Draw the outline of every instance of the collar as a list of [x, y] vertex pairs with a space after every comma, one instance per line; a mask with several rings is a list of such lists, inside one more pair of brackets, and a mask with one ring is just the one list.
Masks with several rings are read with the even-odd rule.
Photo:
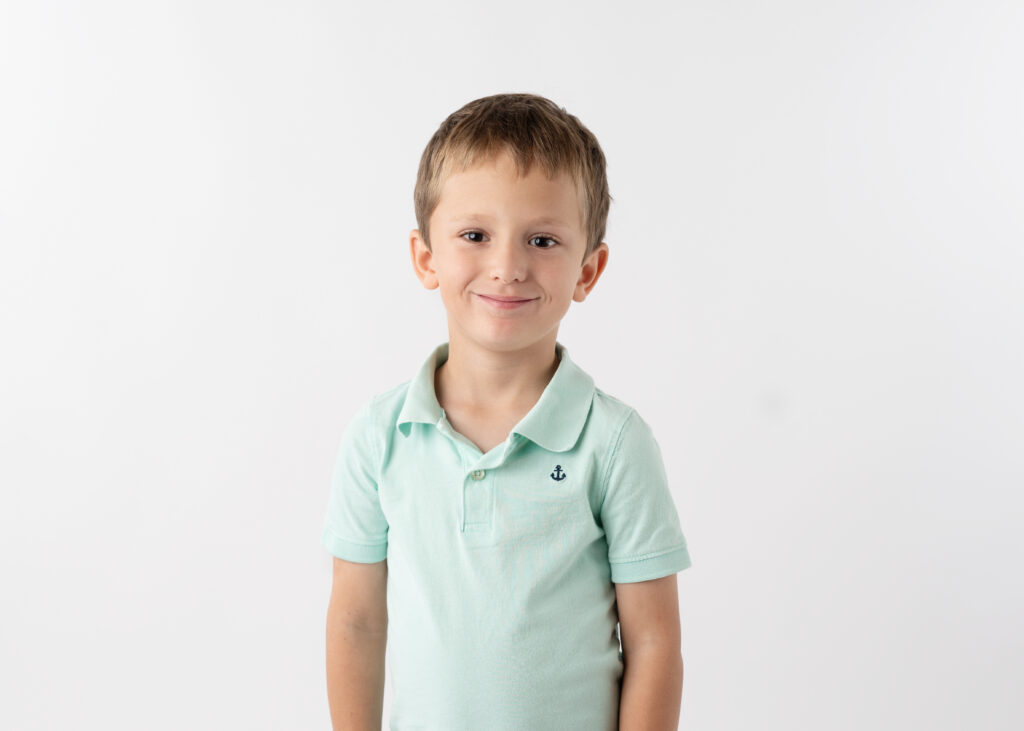
[[[593, 379], [570, 359], [566, 348], [556, 340], [555, 348], [561, 362], [535, 405], [512, 430], [548, 450], [557, 452], [566, 451], [576, 444], [587, 418], [595, 390]], [[437, 399], [434, 384], [435, 370], [448, 358], [450, 342], [445, 342], [435, 348], [411, 381], [395, 425], [405, 438], [409, 436], [411, 423], [439, 424], [444, 413]]]

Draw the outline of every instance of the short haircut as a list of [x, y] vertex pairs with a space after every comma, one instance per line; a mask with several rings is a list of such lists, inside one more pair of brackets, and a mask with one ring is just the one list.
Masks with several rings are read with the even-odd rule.
[[545, 97], [526, 93], [503, 93], [480, 98], [466, 104], [446, 118], [430, 139], [421, 157], [414, 193], [414, 205], [418, 228], [427, 248], [431, 249], [428, 226], [429, 220], [439, 201], [443, 184], [449, 175], [466, 170], [502, 152], [510, 152], [520, 176], [528, 174], [532, 164], [539, 163], [550, 179], [565, 171], [574, 182], [579, 195], [581, 218], [587, 239], [583, 261], [603, 242], [611, 199], [608, 188], [605, 156], [595, 136], [574, 116]]

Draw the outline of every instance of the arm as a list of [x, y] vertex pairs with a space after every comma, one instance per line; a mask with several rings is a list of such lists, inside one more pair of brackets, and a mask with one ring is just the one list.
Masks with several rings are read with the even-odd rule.
[[385, 658], [387, 634], [386, 583], [387, 560], [367, 564], [344, 561], [335, 557], [332, 589], [326, 621], [326, 668], [328, 697], [333, 731], [377, 731], [381, 730], [385, 677]]
[[681, 640], [676, 575], [672, 574], [659, 579], [615, 585], [623, 651], [624, 671], [620, 700], [619, 731], [676, 731], [679, 722], [683, 677], [683, 665], [680, 647]]

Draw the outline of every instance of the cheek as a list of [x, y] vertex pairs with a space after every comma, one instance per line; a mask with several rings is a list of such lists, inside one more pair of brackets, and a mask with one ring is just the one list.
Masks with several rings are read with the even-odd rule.
[[471, 273], [465, 266], [450, 260], [443, 268], [438, 269], [438, 276], [442, 297], [447, 301], [465, 297], [473, 289], [474, 279]]
[[554, 297], [561, 299], [571, 299], [580, 272], [577, 269], [567, 266], [551, 272], [547, 282], [548, 289]]
[[435, 258], [435, 270], [439, 280], [443, 286], [451, 287], [456, 284], [461, 280], [464, 268], [457, 257], [447, 255]]

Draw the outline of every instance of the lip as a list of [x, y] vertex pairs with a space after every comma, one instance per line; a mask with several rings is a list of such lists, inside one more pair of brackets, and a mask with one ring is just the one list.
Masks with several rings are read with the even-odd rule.
[[499, 309], [512, 309], [520, 307], [534, 301], [535, 298], [528, 299], [516, 297], [507, 297], [478, 294], [477, 296], [489, 304]]
[[480, 295], [478, 296], [486, 297], [490, 299], [502, 301], [506, 302], [523, 301], [528, 301], [534, 298], [528, 298], [517, 296], [489, 295], [477, 293]]

